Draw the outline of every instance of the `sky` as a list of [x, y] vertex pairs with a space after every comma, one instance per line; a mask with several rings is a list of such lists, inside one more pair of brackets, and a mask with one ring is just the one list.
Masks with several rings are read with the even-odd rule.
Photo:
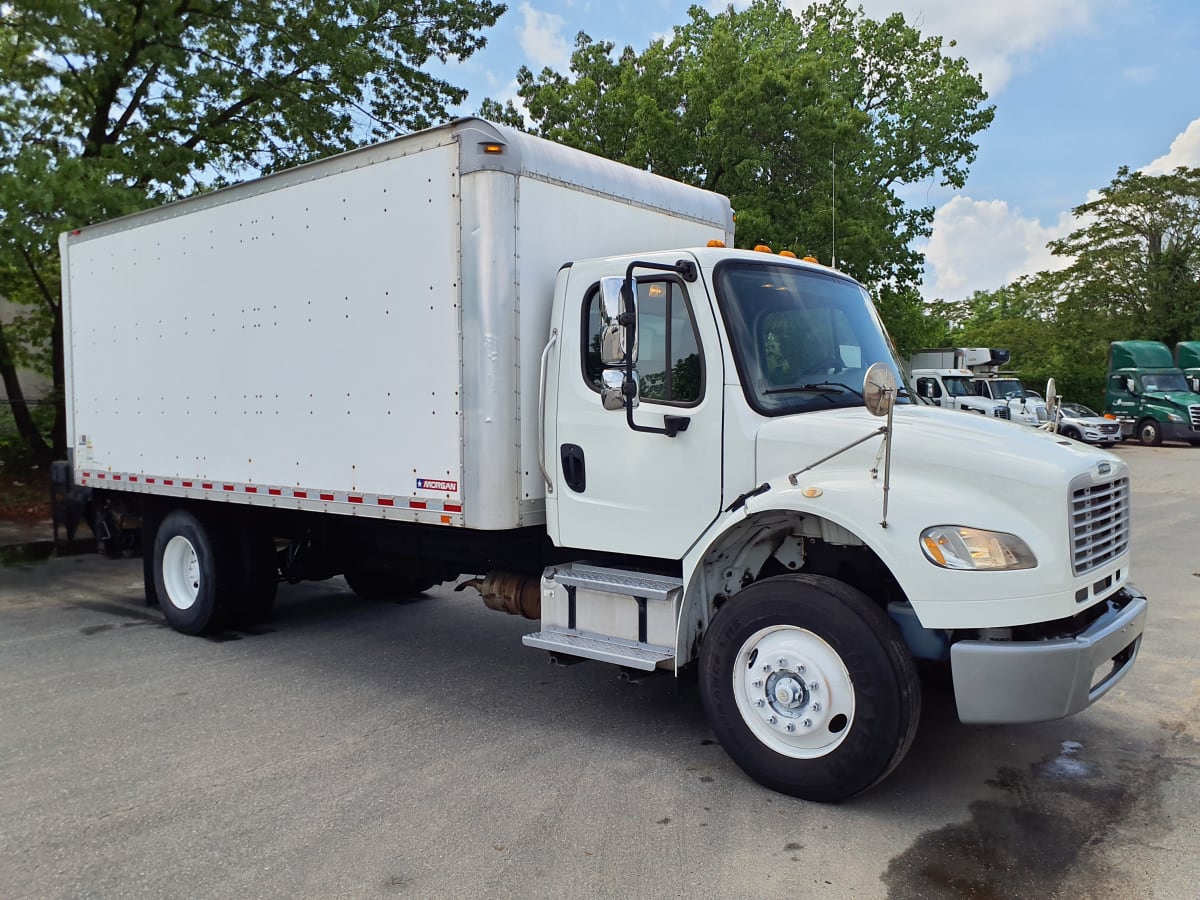
[[[1182, 165], [1200, 166], [1200, 4], [1192, 0], [859, 0], [868, 15], [879, 20], [898, 11], [925, 36], [938, 35], [957, 44], [945, 52], [963, 56], [982, 80], [996, 111], [994, 123], [977, 138], [978, 154], [962, 190], [943, 189], [935, 182], [906, 186], [900, 195], [907, 203], [936, 207], [932, 236], [918, 245], [927, 258], [922, 294], [928, 299], [957, 300], [1010, 283], [1018, 277], [1065, 264], [1046, 249], [1046, 243], [1073, 230], [1071, 211], [1112, 181], [1121, 165], [1158, 174]], [[509, 9], [487, 33], [488, 46], [474, 57], [447, 68], [445, 76], [471, 93], [459, 112], [473, 115], [484, 98], [515, 99], [515, 75], [520, 65], [566, 72], [576, 32], [639, 50], [687, 20], [688, 0], [508, 0]], [[711, 0], [694, 0], [716, 12], [728, 4]], [[793, 10], [808, 5], [791, 0]]]

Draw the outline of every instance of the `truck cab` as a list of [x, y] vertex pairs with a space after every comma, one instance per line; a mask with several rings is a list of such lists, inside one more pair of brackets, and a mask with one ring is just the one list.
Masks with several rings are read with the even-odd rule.
[[1106, 384], [1106, 413], [1114, 417], [1121, 423], [1123, 435], [1137, 437], [1144, 445], [1157, 446], [1165, 440], [1178, 441], [1200, 445], [1200, 397], [1181, 370], [1175, 366], [1170, 351], [1164, 343], [1150, 341], [1125, 341], [1111, 343]]
[[1000, 373], [995, 375], [977, 376], [972, 379], [972, 387], [977, 395], [1005, 404], [1008, 408], [1012, 422], [1034, 427], [1040, 427], [1048, 422], [1048, 414], [1044, 400], [1028, 394], [1017, 376]]
[[994, 401], [976, 394], [972, 384], [973, 373], [968, 369], [913, 369], [910, 374], [918, 396], [932, 405], [946, 408], [973, 412], [1000, 419], [1009, 419], [1011, 414], [1007, 403]]
[[1200, 341], [1190, 341], [1176, 343], [1174, 360], [1176, 367], [1182, 371], [1192, 392], [1200, 394]]

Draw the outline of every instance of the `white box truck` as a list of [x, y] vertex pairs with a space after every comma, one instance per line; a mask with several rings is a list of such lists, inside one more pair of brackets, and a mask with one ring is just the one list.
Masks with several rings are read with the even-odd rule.
[[772, 788], [812, 800], [833, 800], [870, 788], [903, 760], [920, 718], [919, 658], [948, 664], [963, 721], [1010, 723], [1062, 717], [1086, 708], [1127, 674], [1139, 648], [1147, 602], [1130, 584], [1129, 471], [1117, 456], [1002, 423], [912, 404], [896, 383], [900, 367], [866, 290], [843, 274], [798, 258], [729, 249], [734, 223], [727, 199], [472, 118], [62, 236], [71, 455], [59, 474], [86, 494], [90, 519], [104, 547], [116, 553], [140, 536], [148, 594], [178, 631], [197, 634], [268, 614], [278, 583], [343, 575], [356, 593], [403, 596], [464, 575], [490, 606], [541, 620], [523, 642], [563, 662], [590, 658], [642, 673], [696, 671], [706, 714], [718, 739], [749, 776]]

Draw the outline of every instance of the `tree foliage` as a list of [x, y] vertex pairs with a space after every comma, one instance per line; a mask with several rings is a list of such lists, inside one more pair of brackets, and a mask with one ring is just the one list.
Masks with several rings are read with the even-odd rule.
[[[237, 179], [298, 163], [447, 119], [449, 107], [465, 100], [465, 91], [424, 71], [427, 61], [467, 58], [486, 43], [481, 30], [494, 24], [506, 7], [491, 0], [214, 0], [6, 0], [0, 7], [0, 294], [27, 307], [19, 326], [0, 332], [0, 373], [15, 383], [12, 367], [22, 353], [54, 371], [56, 386], [62, 386], [61, 302], [58, 287], [57, 234], [70, 228], [128, 213]], [[56, 451], [61, 453], [64, 431], [61, 415], [55, 431]]]
[[[640, 53], [579, 34], [568, 72], [519, 70], [518, 90], [536, 134], [730, 196], [736, 212], [739, 246], [768, 245], [830, 260], [869, 285], [890, 288], [894, 302], [913, 302], [923, 260], [911, 242], [929, 233], [933, 208], [907, 208], [895, 192], [900, 186], [932, 180], [961, 187], [976, 151], [974, 138], [994, 117], [979, 79], [940, 37], [926, 37], [897, 14], [877, 22], [842, 0], [826, 0], [793, 15], [779, 0], [757, 0], [745, 10], [713, 14], [693, 5], [687, 22]], [[519, 110], [487, 101], [483, 114], [521, 123]]]

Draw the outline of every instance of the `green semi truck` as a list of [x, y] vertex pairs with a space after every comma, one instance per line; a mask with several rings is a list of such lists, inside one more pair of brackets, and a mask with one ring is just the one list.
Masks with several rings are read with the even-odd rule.
[[[1143, 444], [1157, 446], [1164, 440], [1181, 441], [1200, 446], [1200, 395], [1185, 377], [1165, 343], [1151, 341], [1121, 341], [1110, 344], [1108, 372], [1106, 384], [1106, 413], [1121, 422], [1123, 436], [1137, 437]], [[1192, 344], [1200, 350], [1200, 341]]]
[[1175, 366], [1183, 372], [1191, 390], [1196, 393], [1200, 393], [1200, 341], [1178, 342], [1175, 349]]

